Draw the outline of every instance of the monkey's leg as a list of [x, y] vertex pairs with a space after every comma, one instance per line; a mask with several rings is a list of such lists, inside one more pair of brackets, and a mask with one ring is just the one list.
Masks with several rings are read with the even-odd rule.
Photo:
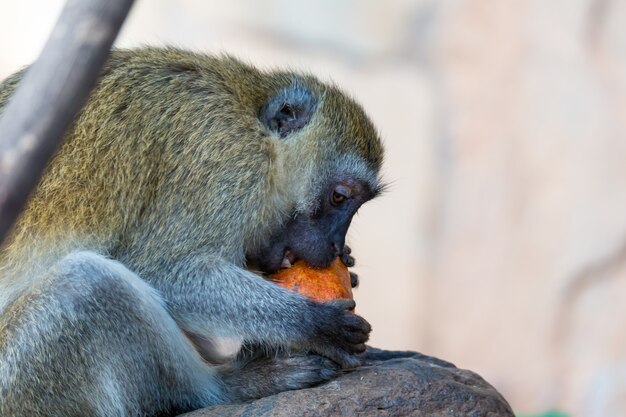
[[287, 358], [255, 358], [219, 368], [208, 368], [165, 309], [157, 292], [121, 264], [90, 252], [76, 252], [64, 258], [29, 290], [7, 307], [0, 317], [0, 416], [22, 417], [55, 416], [128, 416], [162, 414], [176, 414], [213, 404], [245, 400], [297, 388], [314, 385], [331, 377], [332, 365], [323, 363], [326, 359], [314, 356]]
[[131, 416], [181, 412], [225, 401], [217, 374], [204, 364], [164, 308], [158, 294], [144, 282], [122, 265], [90, 252], [77, 252], [66, 257], [58, 263], [30, 289], [10, 304], [0, 317], [0, 416]]

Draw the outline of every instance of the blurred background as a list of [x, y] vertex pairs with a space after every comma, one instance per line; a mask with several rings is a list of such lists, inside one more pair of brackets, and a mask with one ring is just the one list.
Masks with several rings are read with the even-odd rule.
[[[228, 52], [264, 68], [287, 67], [311, 72], [326, 80], [333, 80], [362, 103], [378, 127], [388, 150], [383, 176], [391, 185], [386, 195], [362, 208], [349, 235], [362, 283], [356, 294], [358, 311], [373, 323], [372, 345], [390, 349], [411, 349], [442, 358], [479, 373], [501, 391], [520, 415], [558, 409], [577, 417], [624, 417], [626, 411], [626, 2], [615, 0], [384, 0], [320, 0], [313, 2], [278, 0], [246, 0], [222, 3], [200, 0], [138, 0], [116, 46], [175, 45], [207, 52]], [[0, 5], [0, 79], [36, 58], [61, 8], [63, 0], [1, 0]]]

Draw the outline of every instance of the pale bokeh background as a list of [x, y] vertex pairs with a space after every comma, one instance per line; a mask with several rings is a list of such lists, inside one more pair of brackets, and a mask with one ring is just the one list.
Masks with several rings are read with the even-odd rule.
[[[173, 44], [207, 52], [227, 51], [263, 67], [285, 66], [308, 71], [338, 83], [362, 103], [379, 128], [388, 148], [384, 176], [392, 184], [387, 195], [363, 208], [349, 233], [362, 282], [357, 294], [358, 310], [374, 324], [372, 343], [383, 348], [420, 350], [480, 373], [507, 397], [517, 412], [528, 413], [557, 408], [581, 417], [624, 417], [626, 405], [626, 2], [615, 0], [386, 0], [323, 0], [304, 2], [281, 0], [216, 2], [199, 0], [139, 0], [116, 45], [124, 46]], [[35, 59], [59, 11], [62, 0], [1, 0], [0, 5], [0, 78]]]

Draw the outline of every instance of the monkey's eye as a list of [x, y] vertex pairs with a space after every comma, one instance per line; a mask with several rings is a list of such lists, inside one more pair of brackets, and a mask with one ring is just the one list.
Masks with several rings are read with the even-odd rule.
[[331, 196], [331, 205], [338, 206], [351, 197], [351, 191], [349, 188], [342, 185], [337, 185], [334, 189]]
[[296, 119], [297, 115], [296, 114], [296, 109], [291, 106], [287, 104], [285, 104], [280, 108], [279, 113], [283, 116], [287, 118], [289, 120]]

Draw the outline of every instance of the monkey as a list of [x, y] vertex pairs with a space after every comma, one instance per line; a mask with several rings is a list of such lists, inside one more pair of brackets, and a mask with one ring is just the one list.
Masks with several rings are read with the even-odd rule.
[[[280, 287], [254, 273], [271, 274], [301, 259], [318, 268], [347, 253], [345, 236], [356, 210], [382, 192], [383, 141], [362, 107], [333, 84], [322, 82], [312, 75], [278, 70], [260, 70], [229, 55], [216, 56], [172, 48], [113, 49], [87, 102], [75, 120], [0, 252], [0, 416], [143, 416], [172, 415], [212, 405], [243, 402], [284, 391], [312, 386], [332, 379], [340, 373], [359, 366], [372, 326], [352, 311], [354, 301], [317, 302]], [[200, 337], [237, 337], [256, 349], [243, 349], [237, 358], [219, 366], [204, 361], [188, 335]], [[25, 68], [0, 84], [0, 113], [23, 76]]]

